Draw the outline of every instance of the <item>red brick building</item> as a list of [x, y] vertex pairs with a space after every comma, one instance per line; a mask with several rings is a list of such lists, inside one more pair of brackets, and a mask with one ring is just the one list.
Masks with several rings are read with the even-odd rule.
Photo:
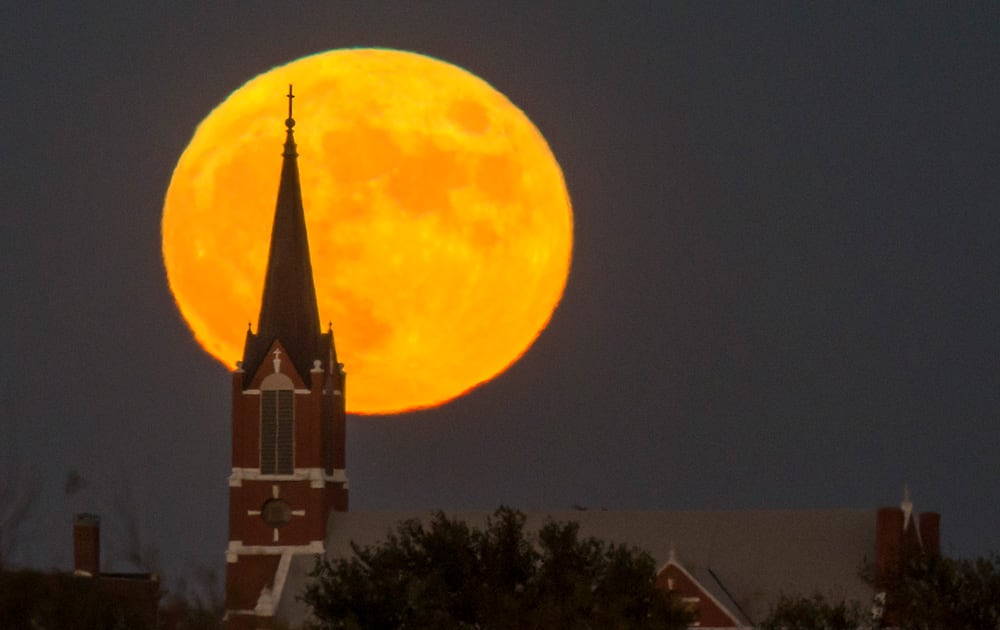
[[[309, 613], [298, 600], [317, 553], [341, 558], [351, 553], [350, 543], [374, 544], [403, 519], [429, 517], [429, 513], [349, 513], [345, 455], [345, 374], [337, 359], [332, 327], [321, 330], [311, 268], [294, 138], [290, 91], [286, 138], [262, 303], [256, 334], [248, 329], [242, 361], [232, 375], [232, 473], [230, 477], [229, 543], [227, 553], [226, 626], [232, 630], [301, 625]], [[897, 566], [908, 549], [938, 550], [939, 515], [916, 515], [907, 497], [901, 507], [877, 510], [828, 510], [665, 512], [577, 511], [528, 513], [528, 528], [537, 530], [547, 519], [579, 522], [582, 534], [640, 547], [662, 563], [657, 584], [680, 594], [698, 613], [699, 627], [750, 627], [761, 620], [782, 594], [823, 594], [832, 598], [872, 602], [876, 593], [858, 574], [863, 563], [874, 562], [880, 575]], [[451, 513], [481, 527], [487, 519], [486, 512]]]
[[0, 628], [53, 627], [122, 627], [152, 630], [159, 626], [158, 605], [162, 594], [158, 575], [154, 573], [106, 572], [102, 570], [100, 520], [95, 514], [77, 514], [74, 519], [73, 530], [74, 565], [73, 572], [41, 572], [27, 569], [9, 571], [0, 569]]

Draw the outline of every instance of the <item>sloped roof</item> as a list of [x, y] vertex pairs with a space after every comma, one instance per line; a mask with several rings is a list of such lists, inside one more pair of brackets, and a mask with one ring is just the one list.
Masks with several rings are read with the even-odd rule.
[[[687, 511], [669, 512], [635, 511], [526, 511], [528, 532], [537, 531], [547, 520], [579, 522], [582, 535], [632, 545], [650, 553], [661, 567], [667, 562], [672, 545], [681, 564], [693, 574], [704, 577], [709, 570], [740, 609], [756, 623], [763, 619], [782, 593], [822, 593], [830, 597], [854, 599], [864, 604], [872, 598], [872, 591], [858, 575], [863, 563], [874, 559], [876, 510]], [[432, 511], [402, 512], [332, 512], [328, 523], [326, 545], [328, 558], [349, 557], [351, 540], [363, 546], [378, 542], [402, 520], [430, 518]], [[298, 556], [292, 560], [276, 612], [277, 619], [295, 626], [308, 617], [308, 609], [295, 598], [302, 593], [313, 564], [313, 556]], [[450, 518], [459, 518], [482, 528], [492, 511], [444, 511]]]
[[[707, 610], [718, 609], [718, 612], [729, 617], [731, 622], [738, 627], [748, 627], [752, 625], [750, 621], [739, 606], [731, 597], [727, 589], [710, 569], [698, 568], [689, 571], [682, 563], [673, 558], [657, 572], [657, 584], [663, 586], [664, 576], [668, 581], [676, 576], [689, 583], [688, 588], [693, 589], [699, 598], [705, 598], [709, 600], [703, 604], [699, 604], [699, 627], [708, 627], [701, 615]], [[671, 588], [678, 591], [683, 596], [690, 596], [682, 584], [676, 584]]]

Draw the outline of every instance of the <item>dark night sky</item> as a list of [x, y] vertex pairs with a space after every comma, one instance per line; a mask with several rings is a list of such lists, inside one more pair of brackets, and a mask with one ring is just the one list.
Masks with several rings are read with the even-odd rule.
[[[348, 463], [353, 509], [516, 506], [699, 509], [869, 507], [897, 504], [908, 481], [917, 508], [941, 511], [944, 549], [960, 556], [1000, 550], [1000, 488], [997, 467], [1000, 391], [1000, 124], [1000, 9], [994, 4], [842, 3], [593, 3], [463, 3], [173, 3], [137, 4], [10, 3], [2, 11], [2, 248], [0, 484], [37, 489], [41, 500], [18, 532], [10, 561], [45, 567], [70, 565], [70, 522], [74, 511], [104, 514], [106, 558], [120, 563], [128, 513], [138, 522], [143, 543], [157, 546], [169, 576], [203, 564], [224, 567], [230, 419], [228, 373], [196, 345], [172, 302], [160, 256], [160, 212], [172, 169], [200, 120], [229, 93], [261, 71], [313, 52], [362, 44], [407, 49], [449, 60], [486, 79], [522, 108], [543, 132], [564, 170], [575, 212], [575, 259], [563, 303], [534, 347], [509, 372], [445, 407], [403, 416], [350, 421]], [[70, 470], [82, 476], [82, 489], [66, 491]], [[281, 99], [276, 102], [276, 148], [280, 143]]]

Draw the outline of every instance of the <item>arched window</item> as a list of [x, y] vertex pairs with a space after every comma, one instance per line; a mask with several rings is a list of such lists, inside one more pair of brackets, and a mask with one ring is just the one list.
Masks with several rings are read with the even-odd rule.
[[285, 375], [277, 373], [265, 378], [261, 385], [260, 444], [260, 474], [294, 474], [294, 387], [292, 381]]

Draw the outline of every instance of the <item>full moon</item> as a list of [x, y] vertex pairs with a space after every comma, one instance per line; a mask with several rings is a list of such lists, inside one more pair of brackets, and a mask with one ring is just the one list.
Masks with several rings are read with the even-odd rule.
[[162, 220], [162, 247], [168, 282], [180, 312], [205, 350], [231, 368], [241, 356], [248, 321], [257, 325], [281, 163], [289, 83], [294, 85], [295, 136], [313, 270], [323, 330], [331, 321], [338, 355], [348, 374], [346, 402], [351, 413], [388, 414], [442, 404], [501, 373], [528, 349], [549, 321], [561, 297], [569, 273], [572, 245], [572, 210], [561, 170], [542, 135], [522, 111], [486, 82], [454, 65], [418, 54], [384, 49], [341, 49], [309, 56], [260, 74], [235, 91], [203, 120], [175, 167], [166, 196]]

